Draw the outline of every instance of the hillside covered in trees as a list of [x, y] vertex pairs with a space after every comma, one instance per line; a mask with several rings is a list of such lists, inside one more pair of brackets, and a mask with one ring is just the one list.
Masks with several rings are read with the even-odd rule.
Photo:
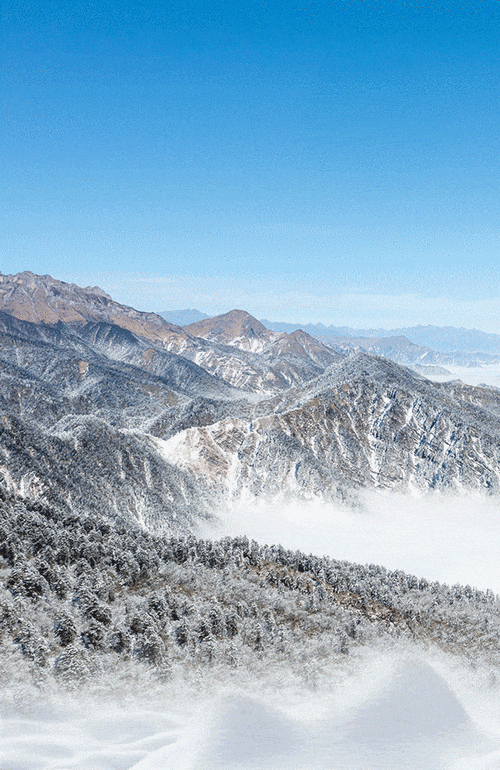
[[1, 643], [0, 651], [2, 687], [16, 700], [16, 685], [24, 688], [31, 682], [40, 690], [56, 686], [98, 688], [104, 680], [118, 688], [131, 677], [144, 684], [153, 679], [166, 682], [177, 676], [191, 681], [204, 673], [237, 680], [240, 673], [276, 677], [282, 669], [304, 687], [314, 686], [332, 666], [363, 647], [409, 641], [420, 649], [435, 648], [486, 667], [491, 675], [500, 670], [500, 601], [490, 592], [485, 593], [466, 587], [443, 585], [374, 565], [359, 565], [288, 551], [279, 546], [259, 544], [244, 537], [209, 541], [191, 536], [161, 537], [119, 522], [112, 526], [104, 517], [78, 517], [2, 494], [0, 505]]

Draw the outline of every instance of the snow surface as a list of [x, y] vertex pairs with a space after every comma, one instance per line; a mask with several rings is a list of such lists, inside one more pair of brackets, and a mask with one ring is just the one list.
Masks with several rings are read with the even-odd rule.
[[415, 662], [404, 662], [399, 669], [389, 671], [375, 693], [340, 713], [307, 719], [296, 714], [292, 717], [249, 698], [232, 698], [225, 702], [198, 756], [196, 767], [212, 770], [244, 767], [252, 770], [325, 768], [394, 769], [426, 770], [456, 767], [456, 759], [477, 758], [498, 748], [498, 742], [477, 729], [458, 699], [443, 679], [428, 665]]
[[7, 714], [2, 721], [1, 770], [346, 770], [483, 770], [500, 767], [500, 698], [498, 690], [470, 693], [463, 675], [437, 660], [430, 663], [421, 658], [391, 658], [379, 654], [363, 662], [330, 692], [273, 694], [231, 691], [229, 687], [208, 697], [185, 694], [169, 702], [156, 694], [149, 703], [128, 697], [119, 702], [55, 701], [29, 714]]

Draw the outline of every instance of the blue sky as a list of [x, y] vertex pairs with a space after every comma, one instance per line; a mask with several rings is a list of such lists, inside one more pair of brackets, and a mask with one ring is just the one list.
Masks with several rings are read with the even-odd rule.
[[500, 1], [492, 0], [435, 2], [428, 0], [213, 0], [177, 2], [61, 2], [6, 0], [2, 6], [1, 33], [1, 272], [28, 270], [79, 283], [100, 285], [120, 301], [151, 310], [195, 307], [213, 314], [241, 305], [259, 317], [363, 326], [430, 323], [472, 326], [500, 333], [499, 187]]

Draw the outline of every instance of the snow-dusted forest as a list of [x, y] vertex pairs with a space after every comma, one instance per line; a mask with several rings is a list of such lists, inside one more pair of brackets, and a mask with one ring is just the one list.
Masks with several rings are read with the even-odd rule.
[[14, 768], [203, 767], [339, 767], [351, 761], [353, 767], [459, 767], [464, 757], [500, 757], [500, 726], [493, 715], [499, 700], [500, 648], [500, 600], [492, 593], [457, 585], [449, 586], [373, 565], [359, 565], [258, 544], [244, 536], [213, 541], [193, 537], [158, 537], [105, 518], [69, 516], [4, 494], [1, 504], [2, 599], [1, 677], [6, 767]]

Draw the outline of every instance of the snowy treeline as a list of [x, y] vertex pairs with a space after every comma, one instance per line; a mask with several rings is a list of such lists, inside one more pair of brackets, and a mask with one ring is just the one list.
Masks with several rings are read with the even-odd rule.
[[22, 500], [0, 491], [0, 561], [1, 677], [4, 685], [15, 680], [74, 685], [81, 682], [98, 683], [102, 673], [111, 674], [118, 686], [121, 678], [146, 674], [167, 680], [182, 670], [182, 676], [199, 675], [204, 670], [219, 667], [228, 673], [242, 667], [257, 672], [272, 665], [275, 672], [283, 664], [303, 681], [313, 685], [324, 669], [359, 646], [401, 637], [469, 657], [474, 664], [483, 660], [495, 668], [500, 665], [500, 602], [493, 594], [459, 586], [450, 587], [371, 565], [357, 565], [285, 550], [280, 546], [259, 545], [243, 536], [214, 542], [192, 537], [158, 537], [124, 523], [110, 524], [103, 516], [83, 517]]

